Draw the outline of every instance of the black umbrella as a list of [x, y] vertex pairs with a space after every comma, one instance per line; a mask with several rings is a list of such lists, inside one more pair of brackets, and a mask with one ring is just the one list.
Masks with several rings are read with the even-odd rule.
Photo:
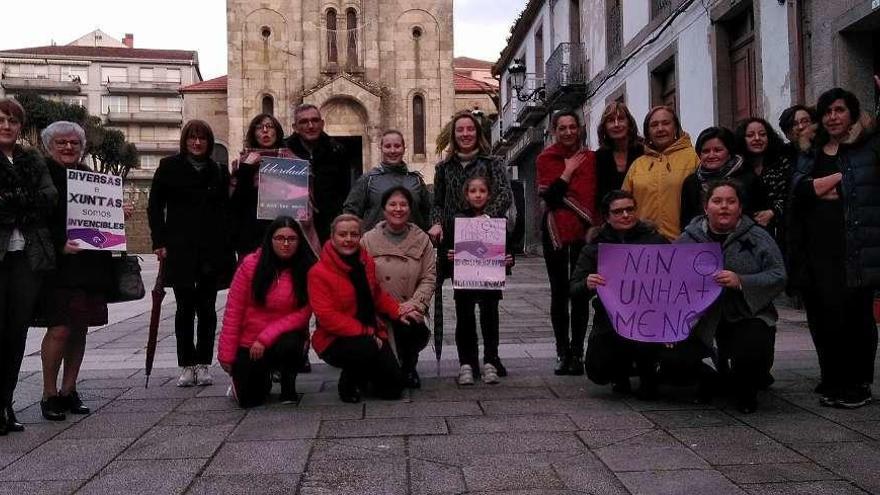
[[145, 388], [148, 388], [156, 350], [158, 337], [158, 328], [160, 320], [162, 306], [162, 302], [165, 296], [164, 281], [164, 260], [159, 258], [159, 268], [155, 284], [151, 292], [152, 298], [152, 305], [146, 350], [145, 373], [146, 378], [145, 383]]
[[433, 327], [434, 337], [434, 345], [437, 363], [437, 376], [440, 376], [440, 361], [442, 353], [443, 341], [443, 293], [444, 269], [445, 263], [440, 260], [445, 260], [446, 253], [443, 253], [442, 246], [438, 246], [437, 267], [438, 266], [434, 299], [434, 323]]

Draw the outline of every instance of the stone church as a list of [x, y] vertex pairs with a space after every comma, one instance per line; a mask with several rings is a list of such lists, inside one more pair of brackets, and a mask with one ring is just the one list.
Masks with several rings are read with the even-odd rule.
[[401, 129], [407, 140], [407, 162], [411, 168], [422, 172], [428, 182], [432, 182], [434, 165], [441, 158], [435, 151], [435, 138], [455, 109], [453, 77], [453, 0], [227, 0], [228, 30], [228, 109], [230, 158], [239, 154], [249, 120], [262, 111], [272, 112], [290, 133], [293, 107], [301, 103], [311, 103], [320, 108], [326, 122], [325, 131], [344, 144], [349, 151], [353, 179], [379, 162], [379, 137], [386, 128]]

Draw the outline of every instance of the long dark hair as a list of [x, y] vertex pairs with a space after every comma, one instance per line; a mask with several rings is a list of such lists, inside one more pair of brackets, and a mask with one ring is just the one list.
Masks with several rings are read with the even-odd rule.
[[[261, 306], [265, 306], [267, 293], [283, 271], [290, 268], [293, 278], [293, 287], [297, 305], [301, 307], [308, 302], [307, 286], [307, 273], [316, 260], [308, 245], [305, 235], [300, 225], [292, 218], [288, 216], [279, 216], [267, 228], [262, 245], [262, 249], [253, 278], [252, 289], [254, 300]], [[281, 260], [274, 252], [272, 238], [278, 230], [285, 227], [293, 229], [298, 235], [300, 240], [295, 253], [290, 260]]]
[[751, 117], [742, 121], [738, 126], [735, 132], [737, 147], [747, 163], [751, 165], [756, 157], [753, 153], [749, 152], [746, 140], [746, 135], [748, 126], [753, 123], [758, 123], [763, 126], [767, 135], [768, 143], [767, 147], [764, 153], [764, 158], [763, 162], [766, 167], [776, 161], [783, 148], [783, 143], [782, 139], [769, 123], [765, 119], [757, 117]]

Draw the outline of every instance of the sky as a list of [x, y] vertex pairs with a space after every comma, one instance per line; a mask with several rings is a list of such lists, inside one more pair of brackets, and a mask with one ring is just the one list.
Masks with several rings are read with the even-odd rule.
[[[97, 28], [121, 40], [125, 33], [134, 33], [134, 47], [194, 50], [198, 51], [201, 72], [204, 80], [226, 74], [226, 0], [77, 0], [72, 2], [63, 0], [3, 0], [2, 14], [4, 21], [0, 34], [0, 50], [67, 43]], [[512, 22], [525, 5], [526, 0], [454, 0], [455, 44], [455, 55], [495, 61], [503, 48]]]

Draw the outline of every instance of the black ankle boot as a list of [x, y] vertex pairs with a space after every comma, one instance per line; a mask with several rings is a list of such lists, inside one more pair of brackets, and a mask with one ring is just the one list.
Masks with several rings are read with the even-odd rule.
[[358, 388], [356, 380], [348, 375], [351, 375], [344, 370], [340, 374], [338, 385], [338, 392], [341, 401], [348, 403], [359, 403], [362, 399], [361, 392]]
[[44, 419], [51, 421], [62, 421], [66, 419], [64, 403], [63, 399], [56, 395], [41, 401], [40, 404], [41, 412]]
[[557, 358], [556, 363], [554, 370], [554, 375], [565, 375], [569, 373], [570, 365], [570, 356], [567, 354], [563, 355], [559, 355]]
[[420, 389], [421, 387], [420, 377], [418, 373], [414, 367], [403, 372], [404, 378], [404, 387], [411, 389]]
[[5, 408], [6, 425], [9, 432], [21, 432], [25, 430], [24, 425], [17, 420], [13, 407], [10, 405]]
[[77, 392], [74, 390], [65, 395], [59, 394], [59, 396], [63, 402], [65, 410], [70, 412], [71, 414], [80, 415], [87, 415], [91, 412], [89, 407], [85, 406]]
[[284, 404], [293, 404], [298, 402], [298, 395], [296, 389], [296, 375], [289, 372], [282, 372], [280, 381], [281, 383], [281, 391], [279, 397], [280, 402]]
[[573, 353], [569, 361], [568, 372], [567, 374], [575, 376], [580, 376], [584, 374], [584, 369], [583, 352], [578, 353]]

